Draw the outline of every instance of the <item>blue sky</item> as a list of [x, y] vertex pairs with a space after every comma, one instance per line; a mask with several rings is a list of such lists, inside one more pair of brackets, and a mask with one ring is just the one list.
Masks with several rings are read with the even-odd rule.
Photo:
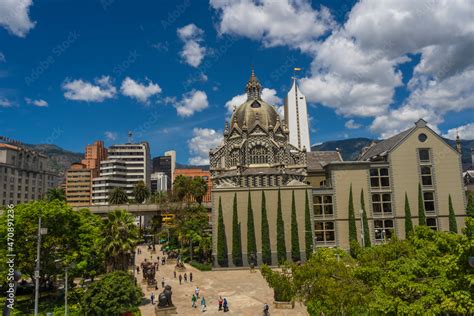
[[53, 143], [69, 150], [82, 152], [86, 144], [102, 138], [108, 145], [127, 141], [127, 131], [134, 131], [134, 141], [145, 140], [150, 143], [153, 156], [175, 148], [179, 162], [206, 163], [206, 151], [218, 144], [229, 109], [243, 92], [252, 64], [265, 89], [267, 101], [280, 106], [290, 85], [293, 67], [302, 67], [300, 87], [310, 101], [311, 143], [353, 137], [387, 137], [410, 126], [420, 117], [424, 118], [441, 134], [452, 138], [458, 130], [463, 138], [474, 138], [473, 110], [474, 60], [473, 8], [469, 1], [429, 3], [385, 0], [338, 1], [236, 0], [162, 1], [94, 0], [76, 1], [54, 0], [5, 0], [0, 7], [0, 134], [28, 143]]

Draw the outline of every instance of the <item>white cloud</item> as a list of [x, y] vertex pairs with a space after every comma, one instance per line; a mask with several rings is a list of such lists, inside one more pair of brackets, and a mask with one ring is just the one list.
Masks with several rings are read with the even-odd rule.
[[150, 80], [148, 80], [148, 84], [142, 84], [128, 77], [123, 80], [121, 87], [121, 93], [126, 96], [133, 98], [143, 103], [147, 103], [150, 97], [159, 93], [162, 91], [159, 85], [154, 83]]
[[199, 112], [207, 108], [209, 105], [207, 97], [207, 94], [203, 91], [193, 89], [193, 90], [182, 95], [181, 101], [176, 100], [176, 98], [168, 98], [164, 101], [167, 103], [170, 103], [174, 105], [176, 109], [179, 116], [186, 117], [192, 116], [195, 112]]
[[349, 129], [357, 129], [361, 127], [362, 127], [362, 125], [355, 122], [354, 119], [352, 119], [348, 120], [345, 124], [345, 127]]
[[[263, 88], [261, 97], [262, 99], [263, 100], [271, 105], [278, 105], [282, 103], [282, 99], [277, 96], [277, 93], [275, 89], [273, 89]], [[227, 101], [225, 105], [229, 114], [233, 112], [234, 107], [237, 107], [236, 108], [242, 104], [247, 100], [247, 94], [245, 93], [233, 97], [231, 100]]]
[[42, 99], [40, 99], [34, 100], [29, 98], [25, 98], [26, 103], [32, 105], [39, 107], [46, 107], [48, 106], [48, 102]]
[[107, 139], [107, 140], [111, 141], [115, 141], [117, 139], [118, 135], [116, 132], [108, 131], [107, 130], [104, 134]]
[[13, 103], [9, 100], [5, 98], [0, 98], [0, 107], [6, 108], [8, 107], [12, 107], [13, 105]]
[[202, 128], [193, 128], [193, 136], [188, 142], [189, 152], [191, 156], [188, 162], [193, 165], [200, 165], [209, 164], [209, 151], [214, 148], [218, 147], [222, 143], [223, 139], [223, 135], [219, 132], [212, 129]]
[[95, 79], [95, 84], [85, 81], [78, 79], [71, 81], [68, 79], [63, 83], [62, 88], [65, 92], [64, 93], [64, 97], [71, 100], [91, 102], [102, 102], [106, 99], [113, 98], [116, 93], [116, 88], [112, 85], [110, 76], [102, 76], [101, 78]]
[[0, 52], [0, 62], [6, 62], [6, 59], [4, 54], [2, 53], [4, 52]]
[[204, 31], [196, 26], [195, 24], [189, 24], [177, 29], [178, 37], [183, 41], [184, 45], [183, 49], [180, 54], [184, 61], [193, 67], [198, 67], [201, 63], [207, 51], [206, 47], [202, 46], [203, 38]]
[[468, 124], [456, 127], [456, 128], [449, 129], [444, 135], [443, 133], [443, 137], [450, 139], [455, 139], [458, 133], [459, 133], [460, 138], [464, 140], [474, 140], [474, 123], [468, 123]]
[[2, 0], [0, 3], [0, 25], [7, 29], [9, 32], [19, 37], [25, 37], [28, 32], [34, 27], [36, 22], [31, 21], [29, 15], [29, 11], [30, 7], [33, 3], [32, 0]]

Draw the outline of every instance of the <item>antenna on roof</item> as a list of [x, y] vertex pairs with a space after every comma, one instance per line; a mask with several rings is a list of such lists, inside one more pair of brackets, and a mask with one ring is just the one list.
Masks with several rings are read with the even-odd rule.
[[132, 138], [133, 134], [132, 131], [129, 131], [128, 134], [128, 143], [132, 143]]

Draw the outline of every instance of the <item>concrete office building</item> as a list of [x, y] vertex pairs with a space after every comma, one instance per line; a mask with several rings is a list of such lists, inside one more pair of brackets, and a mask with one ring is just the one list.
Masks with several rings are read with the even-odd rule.
[[81, 163], [73, 163], [66, 173], [66, 186], [65, 190], [67, 203], [71, 206], [75, 207], [82, 206], [91, 206], [92, 188], [93, 169], [90, 169], [85, 165]]
[[48, 158], [44, 155], [29, 149], [17, 143], [18, 142], [7, 141], [11, 143], [0, 143], [0, 197], [1, 205], [16, 204], [23, 203], [43, 198], [47, 191], [58, 186], [61, 179], [59, 175], [53, 172], [48, 166]]
[[285, 121], [287, 122], [289, 133], [289, 143], [302, 150], [305, 149], [309, 152], [311, 149], [307, 108], [306, 97], [302, 94], [297, 85], [296, 78], [293, 78], [293, 84], [285, 99], [284, 111], [285, 117]]
[[92, 204], [108, 205], [109, 195], [115, 187], [122, 187], [128, 195], [129, 199], [133, 199], [133, 188], [138, 182], [143, 181], [148, 188], [150, 188], [150, 177], [152, 167], [150, 163], [150, 155], [149, 146], [147, 142], [132, 144], [130, 143], [110, 146], [108, 150], [108, 159], [100, 162], [100, 176], [93, 179]]
[[173, 157], [169, 155], [168, 156], [164, 155], [166, 156], [160, 156], [153, 158], [153, 173], [164, 173], [167, 177], [167, 190], [171, 190], [172, 186], [173, 176], [174, 171], [173, 162]]
[[151, 174], [151, 193], [160, 192], [164, 192], [168, 191], [168, 176], [163, 172], [155, 172]]

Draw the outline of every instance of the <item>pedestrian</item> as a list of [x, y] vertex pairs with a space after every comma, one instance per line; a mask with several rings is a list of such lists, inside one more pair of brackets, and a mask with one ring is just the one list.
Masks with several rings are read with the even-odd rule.
[[164, 277], [162, 277], [161, 284], [162, 284], [162, 288], [166, 287], [165, 286], [165, 281]]
[[197, 288], [196, 286], [195, 293], [197, 298], [199, 298], [199, 291], [200, 291], [198, 286]]
[[153, 292], [152, 292], [150, 296], [150, 298], [152, 305], [154, 304], [154, 300], [155, 296]]
[[182, 280], [182, 276], [180, 273], [179, 278], [179, 283], [181, 286]]
[[225, 297], [223, 301], [223, 306], [224, 312], [227, 312], [229, 310], [228, 303], [227, 299]]
[[140, 272], [140, 269], [138, 265], [136, 268], [137, 274], [141, 273]]
[[269, 314], [269, 305], [266, 303], [265, 302], [263, 309], [263, 314], [264, 316], [268, 316]]
[[190, 282], [192, 282], [193, 278], [193, 275], [191, 271], [189, 275]]
[[218, 303], [218, 311], [221, 311], [222, 310], [223, 300], [221, 296], [219, 296]]
[[196, 308], [196, 301], [197, 299], [195, 295], [193, 293], [192, 297], [191, 301], [192, 299], [192, 307], [195, 308]]
[[204, 296], [202, 296], [201, 301], [201, 310], [203, 313], [206, 309], [206, 302]]
[[184, 276], [184, 281], [187, 282], [187, 274], [185, 271]]
[[177, 277], [175, 269], [173, 272], [174, 278], [176, 278]]

